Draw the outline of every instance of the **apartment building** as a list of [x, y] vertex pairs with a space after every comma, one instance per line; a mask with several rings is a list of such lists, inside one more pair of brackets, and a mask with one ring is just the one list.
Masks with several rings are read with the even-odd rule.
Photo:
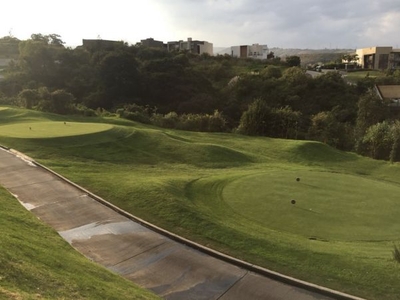
[[356, 54], [358, 55], [360, 67], [367, 69], [379, 69], [381, 70], [390, 68], [391, 69], [395, 69], [400, 68], [400, 49], [393, 49], [393, 47], [382, 47], [378, 46], [374, 47], [359, 49], [356, 50]]

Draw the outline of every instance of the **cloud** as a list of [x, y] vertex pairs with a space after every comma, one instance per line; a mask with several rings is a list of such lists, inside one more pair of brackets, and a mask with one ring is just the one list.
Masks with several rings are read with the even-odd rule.
[[339, 0], [335, 1], [327, 0], [293, 0], [289, 1], [275, 0], [268, 1], [256, 0], [166, 0], [162, 5], [165, 13], [169, 15], [176, 33], [181, 33], [196, 38], [195, 34], [220, 46], [228, 46], [238, 44], [265, 43], [271, 46], [307, 48], [319, 48], [332, 47], [347, 48], [364, 47], [380, 44], [391, 45], [397, 43], [395, 32], [399, 24], [399, 19], [400, 6], [391, 0], [371, 1], [357, 0], [349, 1]]
[[27, 38], [33, 33], [59, 33], [68, 44], [76, 45], [84, 38], [95, 38], [99, 36], [105, 39], [123, 40], [132, 44], [149, 37], [164, 41], [183, 40], [190, 37], [211, 42], [216, 46], [228, 46], [258, 43], [266, 44], [270, 47], [299, 48], [357, 48], [384, 45], [395, 46], [399, 44], [397, 28], [400, 28], [400, 6], [397, 0], [284, 0], [155, 0], [135, 1], [115, 0], [111, 2], [104, 0], [69, 0], [68, 5], [58, 6], [56, 10], [51, 0], [20, 0], [6, 2], [2, 7], [5, 12], [0, 19], [0, 34], [7, 35], [11, 28], [14, 35], [23, 39]]

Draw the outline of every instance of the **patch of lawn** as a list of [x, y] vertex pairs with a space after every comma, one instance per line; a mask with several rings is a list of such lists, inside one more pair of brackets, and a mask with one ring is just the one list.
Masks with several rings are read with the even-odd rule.
[[130, 282], [117, 275], [112, 273], [100, 266], [93, 263], [78, 253], [53, 230], [43, 224], [29, 212], [25, 210], [20, 203], [1, 187], [0, 189], [0, 229], [1, 233], [0, 246], [0, 299], [159, 299], [155, 295], [137, 287]]
[[272, 170], [266, 173], [244, 176], [231, 182], [225, 186], [222, 194], [223, 200], [238, 214], [264, 227], [287, 232], [306, 237], [323, 240], [350, 241], [374, 241], [395, 240], [399, 235], [397, 223], [400, 212], [400, 206], [395, 205], [400, 191], [399, 185], [363, 177], [338, 173], [309, 171], [305, 170], [292, 171], [278, 170]]
[[79, 135], [90, 134], [98, 132], [110, 130], [112, 126], [108, 124], [94, 123], [61, 122], [60, 122], [32, 122], [28, 123], [23, 123], [6, 125], [0, 126], [0, 135], [8, 137], [19, 138], [51, 138], [63, 136], [74, 136]]
[[345, 77], [347, 81], [354, 83], [355, 83], [359, 80], [367, 77], [374, 78], [382, 76], [386, 76], [385, 75], [382, 71], [370, 70], [368, 71], [364, 71], [348, 72]]
[[[399, 210], [396, 196], [400, 183], [400, 166], [359, 156], [353, 153], [341, 152], [318, 142], [286, 140], [217, 133], [200, 133], [158, 129], [153, 127], [109, 118], [95, 121], [116, 125], [110, 130], [87, 135], [40, 139], [0, 137], [0, 143], [19, 150], [131, 213], [178, 234], [239, 258], [311, 282], [370, 299], [397, 299], [400, 294], [400, 267], [392, 258], [393, 243], [398, 244], [400, 239], [397, 233]], [[22, 123], [27, 121], [23, 111], [9, 108], [7, 114], [22, 115]], [[34, 115], [38, 122], [48, 121], [53, 115]], [[17, 116], [9, 125], [19, 123]], [[295, 206], [289, 202], [293, 197], [296, 201]], [[81, 120], [93, 123], [92, 119]]]

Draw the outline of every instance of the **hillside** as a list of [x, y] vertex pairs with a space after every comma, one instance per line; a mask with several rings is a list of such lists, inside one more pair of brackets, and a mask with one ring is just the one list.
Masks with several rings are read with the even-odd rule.
[[[326, 63], [340, 59], [345, 54], [354, 52], [354, 49], [303, 49], [285, 48], [281, 48], [273, 47], [268, 50], [274, 52], [276, 57], [281, 57], [284, 61], [286, 56], [300, 56], [302, 65], [305, 66], [309, 64], [322, 63]], [[214, 47], [214, 55], [222, 55], [226, 54], [230, 55], [230, 47]]]

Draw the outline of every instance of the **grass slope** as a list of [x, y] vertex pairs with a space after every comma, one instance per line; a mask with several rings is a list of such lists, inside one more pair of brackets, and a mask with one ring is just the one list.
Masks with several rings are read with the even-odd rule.
[[[169, 230], [247, 261], [309, 281], [370, 299], [397, 299], [400, 292], [400, 268], [392, 259], [393, 243], [399, 243], [398, 224], [399, 207], [395, 196], [400, 190], [400, 169], [398, 165], [364, 158], [351, 153], [341, 152], [318, 142], [285, 140], [224, 134], [212, 134], [165, 130], [116, 119], [83, 119], [69, 118], [68, 122], [100, 122], [115, 125], [111, 130], [84, 135], [53, 138], [13, 138], [1, 135], [2, 126], [0, 125], [0, 143], [22, 151], [60, 173], [134, 214]], [[0, 124], [16, 125], [27, 121], [32, 122], [65, 121], [58, 116], [8, 108], [0, 111]], [[291, 205], [290, 200], [295, 197], [297, 205]], [[300, 176], [300, 183], [294, 180]]]
[[158, 299], [156, 296], [135, 286], [130, 282], [91, 262], [77, 252], [54, 231], [37, 220], [32, 214], [27, 211], [4, 189], [0, 188], [0, 229], [1, 233], [0, 246], [0, 299]]

